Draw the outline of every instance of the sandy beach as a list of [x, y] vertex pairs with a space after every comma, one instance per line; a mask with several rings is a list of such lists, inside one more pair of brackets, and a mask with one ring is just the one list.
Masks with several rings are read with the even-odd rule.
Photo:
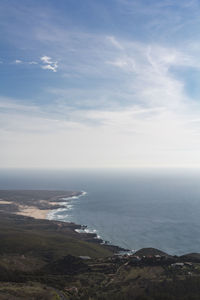
[[0, 199], [0, 204], [12, 204], [12, 202], [8, 201], [3, 201], [5, 200]]
[[20, 211], [18, 212], [16, 212], [16, 214], [21, 215], [28, 216], [38, 219], [46, 219], [48, 214], [50, 210], [43, 210], [36, 208], [38, 207], [30, 206], [19, 206]]
[[40, 190], [0, 190], [0, 211], [4, 211], [20, 215], [32, 217], [38, 219], [47, 219], [48, 213], [54, 209], [63, 208], [63, 203], [61, 202], [66, 202], [66, 198], [69, 198], [82, 195], [83, 192], [70, 191], [66, 191]]

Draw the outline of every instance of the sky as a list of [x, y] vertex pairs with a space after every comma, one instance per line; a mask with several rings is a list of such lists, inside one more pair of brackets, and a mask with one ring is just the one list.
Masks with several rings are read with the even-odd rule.
[[200, 167], [200, 0], [194, 0], [71, 0], [0, 0], [0, 168], [104, 168], [165, 167]]

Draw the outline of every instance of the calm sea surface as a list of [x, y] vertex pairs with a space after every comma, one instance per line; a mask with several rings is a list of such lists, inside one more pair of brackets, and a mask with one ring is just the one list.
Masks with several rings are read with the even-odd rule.
[[200, 170], [140, 170], [78, 170], [56, 171], [51, 170], [47, 171], [41, 170], [0, 170], [0, 189], [59, 189], [83, 191], [88, 193], [84, 196], [72, 199], [67, 202], [66, 209], [60, 210], [54, 213], [53, 218], [65, 221], [72, 221], [79, 224], [87, 225], [89, 230], [94, 231], [105, 240], [117, 245], [130, 249], [139, 249], [143, 247], [153, 247], [158, 248], [172, 254], [182, 254], [190, 252], [200, 252]]

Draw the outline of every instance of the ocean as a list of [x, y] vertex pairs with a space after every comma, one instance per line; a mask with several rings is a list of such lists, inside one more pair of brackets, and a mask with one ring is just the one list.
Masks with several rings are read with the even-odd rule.
[[87, 230], [95, 233], [103, 239], [113, 244], [132, 250], [137, 250], [144, 247], [152, 247], [160, 249], [170, 254], [179, 255], [191, 252], [200, 252], [200, 170], [180, 169], [118, 169], [106, 170], [104, 169], [92, 170], [5, 170], [0, 170], [0, 189], [41, 189], [85, 191], [84, 195], [80, 197], [75, 197], [63, 201], [67, 204], [65, 209], [60, 209], [51, 213], [50, 217], [58, 220], [74, 222], [78, 224], [87, 225]]

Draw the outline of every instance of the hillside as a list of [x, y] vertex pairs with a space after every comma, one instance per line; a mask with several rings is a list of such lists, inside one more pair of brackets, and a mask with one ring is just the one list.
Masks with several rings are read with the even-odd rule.
[[[26, 197], [31, 197], [31, 192], [23, 192], [25, 196], [20, 199], [18, 191], [17, 201], [11, 194], [0, 201], [0, 238], [0, 300], [34, 300], [38, 299], [45, 300], [143, 300], [200, 300], [200, 253], [187, 254], [181, 257], [173, 256], [154, 248], [144, 248], [131, 255], [120, 255], [115, 252], [121, 248], [101, 244], [101, 240], [96, 239], [94, 234], [78, 233], [74, 229], [81, 229], [80, 225], [69, 223], [34, 218], [16, 214], [15, 205], [22, 203], [27, 206], [33, 205], [30, 199], [26, 202]], [[46, 205], [55, 198], [59, 201], [58, 192], [52, 196], [47, 191], [42, 195], [47, 194]], [[41, 202], [41, 196], [35, 191], [34, 204], [39, 206]], [[8, 209], [9, 204], [13, 209]], [[5, 204], [8, 208], [4, 210]]]

